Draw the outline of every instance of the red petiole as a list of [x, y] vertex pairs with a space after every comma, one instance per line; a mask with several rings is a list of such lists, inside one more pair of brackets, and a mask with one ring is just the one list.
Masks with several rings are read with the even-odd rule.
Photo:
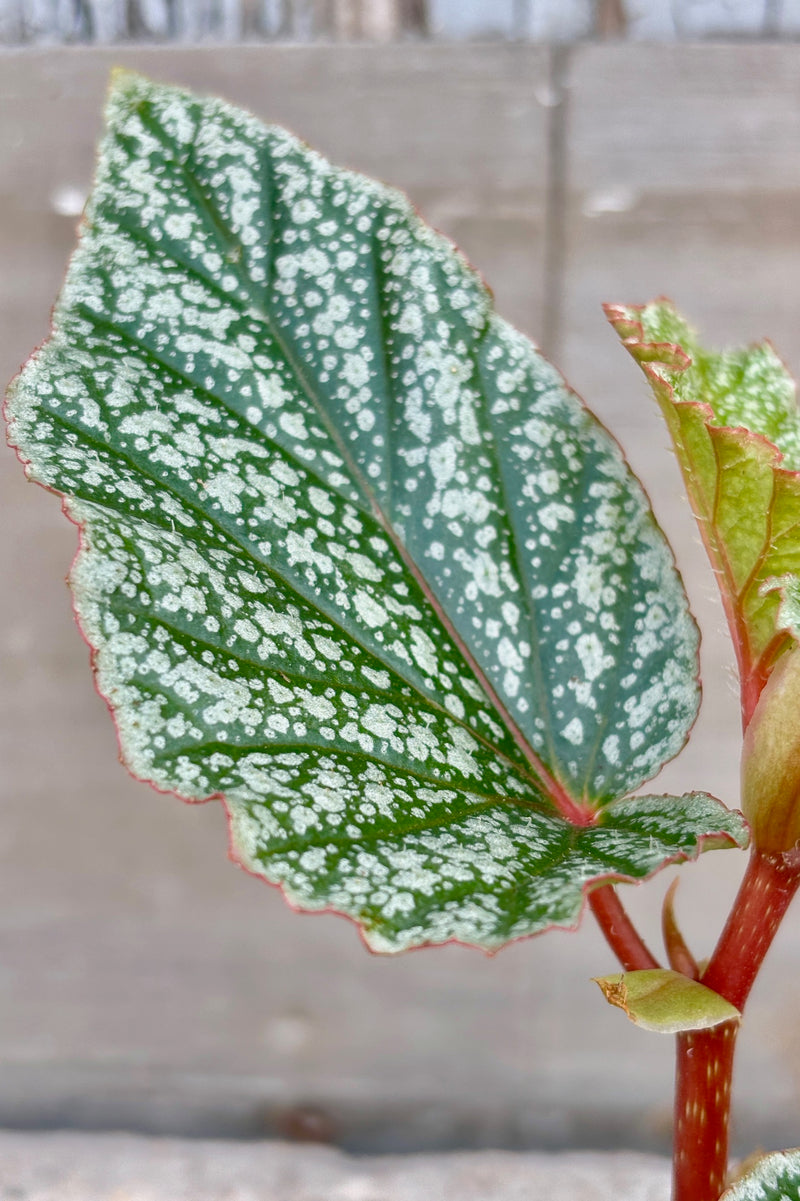
[[[684, 1033], [677, 1036], [673, 1185], [673, 1201], [717, 1201], [726, 1184], [731, 1087], [737, 1023], [727, 1022], [710, 1029]], [[729, 917], [713, 955], [701, 978], [702, 982], [742, 1011], [766, 954], [800, 884], [800, 853], [768, 853], [754, 849]], [[626, 971], [659, 966], [634, 927], [612, 886], [604, 886], [590, 894], [590, 905], [605, 936]]]

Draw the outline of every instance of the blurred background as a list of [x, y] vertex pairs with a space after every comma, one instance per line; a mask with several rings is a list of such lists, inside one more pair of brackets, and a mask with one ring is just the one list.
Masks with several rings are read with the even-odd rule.
[[[736, 806], [739, 733], [733, 667], [717, 602], [657, 413], [641, 377], [602, 319], [601, 300], [638, 302], [669, 293], [717, 344], [770, 336], [790, 365], [800, 369], [800, 31], [800, 2], [791, 0], [0, 0], [0, 369], [8, 379], [44, 336], [88, 188], [108, 71], [116, 62], [224, 97], [295, 131], [331, 158], [404, 188], [429, 220], [457, 241], [494, 288], [499, 310], [539, 342], [622, 442], [671, 538], [703, 629], [704, 709], [686, 752], [664, 770], [658, 785], [675, 792], [703, 787]], [[215, 804], [190, 808], [130, 780], [118, 763], [113, 728], [94, 689], [64, 581], [77, 539], [54, 497], [26, 483], [11, 453], [0, 457], [3, 585], [0, 595], [0, 1126], [325, 1139], [358, 1151], [464, 1147], [631, 1147], [667, 1149], [672, 1040], [642, 1033], [604, 1005], [590, 977], [616, 968], [589, 917], [578, 934], [558, 932], [514, 945], [492, 958], [456, 946], [385, 959], [367, 954], [350, 925], [332, 916], [296, 916], [275, 893], [228, 864], [223, 811]], [[795, 1145], [800, 1081], [800, 913], [792, 914], [751, 1001], [739, 1055], [736, 1130], [744, 1144]], [[713, 853], [683, 869], [677, 908], [697, 956], [710, 952], [744, 865], [740, 852]], [[626, 898], [654, 945], [670, 870]]]

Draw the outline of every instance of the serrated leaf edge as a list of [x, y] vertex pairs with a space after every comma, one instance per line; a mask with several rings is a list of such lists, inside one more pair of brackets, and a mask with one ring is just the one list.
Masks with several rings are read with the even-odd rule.
[[[407, 947], [395, 946], [379, 932], [369, 930], [356, 917], [328, 904], [313, 905], [300, 900], [285, 883], [273, 881], [246, 861], [244, 851], [238, 847], [235, 834], [235, 817], [230, 803], [224, 794], [215, 794], [204, 800], [221, 802], [224, 808], [228, 832], [228, 859], [248, 875], [277, 890], [290, 909], [299, 915], [324, 915], [342, 918], [353, 925], [365, 949], [376, 955], [393, 955], [451, 945], [478, 951], [490, 959], [507, 947], [545, 934], [552, 930], [576, 932], [581, 925], [588, 903], [589, 894], [596, 888], [616, 884], [640, 885], [653, 878], [666, 867], [697, 861], [706, 850], [725, 848], [745, 849], [749, 842], [738, 842], [727, 830], [711, 831], [698, 837], [695, 847], [692, 851], [676, 851], [645, 876], [639, 877], [609, 872], [584, 883], [580, 888], [581, 895], [573, 922], [552, 922], [535, 931], [512, 937], [496, 946], [488, 947], [482, 944], [453, 937], [441, 942], [427, 941]], [[675, 799], [701, 796], [714, 801], [724, 812], [731, 813], [719, 798], [695, 790]], [[633, 803], [646, 797], [624, 797], [605, 806], [604, 813], [613, 812], [614, 806]], [[188, 799], [190, 804], [205, 803], [173, 793], [179, 799]]]

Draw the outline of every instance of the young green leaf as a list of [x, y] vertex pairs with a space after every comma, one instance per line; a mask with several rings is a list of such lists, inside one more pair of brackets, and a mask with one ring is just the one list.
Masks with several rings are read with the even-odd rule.
[[608, 1003], [622, 1009], [633, 1023], [653, 1032], [671, 1034], [714, 1027], [724, 1022], [741, 1019], [739, 1011], [716, 992], [676, 971], [664, 969], [645, 969], [595, 978]]
[[800, 420], [793, 381], [768, 342], [736, 351], [710, 352], [700, 346], [693, 332], [669, 302], [660, 300], [641, 307], [607, 306], [607, 315], [629, 351], [642, 367], [666, 418], [700, 530], [718, 580], [739, 663], [744, 725], [748, 724], [772, 667], [793, 640], [800, 640], [800, 538]]
[[746, 1168], [745, 1172], [722, 1194], [720, 1201], [793, 1201], [800, 1196], [800, 1148], [772, 1153], [764, 1156]]
[[224, 104], [118, 72], [110, 97], [96, 183], [49, 338], [15, 382], [8, 402], [11, 436], [32, 477], [61, 493], [83, 536], [71, 579], [79, 620], [92, 647], [99, 688], [114, 712], [125, 762], [135, 774], [191, 800], [223, 796], [230, 811], [234, 854], [308, 909], [332, 905], [360, 921], [373, 945], [388, 949], [456, 937], [490, 947], [553, 923], [574, 924], [587, 882], [610, 875], [638, 878], [720, 836], [726, 845], [744, 839], [742, 821], [708, 798], [640, 803], [613, 807], [681, 748], [696, 713], [697, 635], [668, 548], [617, 446], [530, 343], [494, 315], [486, 287], [449, 242], [426, 227], [403, 196], [360, 176], [334, 168], [294, 138]]

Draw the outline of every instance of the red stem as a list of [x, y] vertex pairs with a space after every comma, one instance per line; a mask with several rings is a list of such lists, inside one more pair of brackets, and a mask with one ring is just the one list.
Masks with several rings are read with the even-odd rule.
[[616, 955], [625, 971], [657, 968], [661, 966], [649, 950], [628, 916], [613, 885], [604, 885], [595, 889], [589, 893], [589, 904], [607, 941]]
[[677, 1036], [673, 1169], [673, 1201], [717, 1201], [725, 1186], [728, 1160], [728, 1133], [733, 1062], [738, 1023], [726, 1022], [711, 1029], [687, 1032]]
[[[727, 1173], [730, 1095], [737, 1022], [728, 1022], [714, 1028], [678, 1035], [677, 1044], [673, 1201], [718, 1201]], [[800, 884], [800, 858], [797, 853], [769, 854], [754, 849], [727, 923], [701, 981], [742, 1010], [767, 951]]]
[[729, 917], [710, 962], [702, 978], [702, 982], [723, 996], [739, 1009], [743, 1008], [761, 965], [783, 918], [800, 884], [800, 856], [797, 852], [767, 853], [754, 848], [744, 877]]

